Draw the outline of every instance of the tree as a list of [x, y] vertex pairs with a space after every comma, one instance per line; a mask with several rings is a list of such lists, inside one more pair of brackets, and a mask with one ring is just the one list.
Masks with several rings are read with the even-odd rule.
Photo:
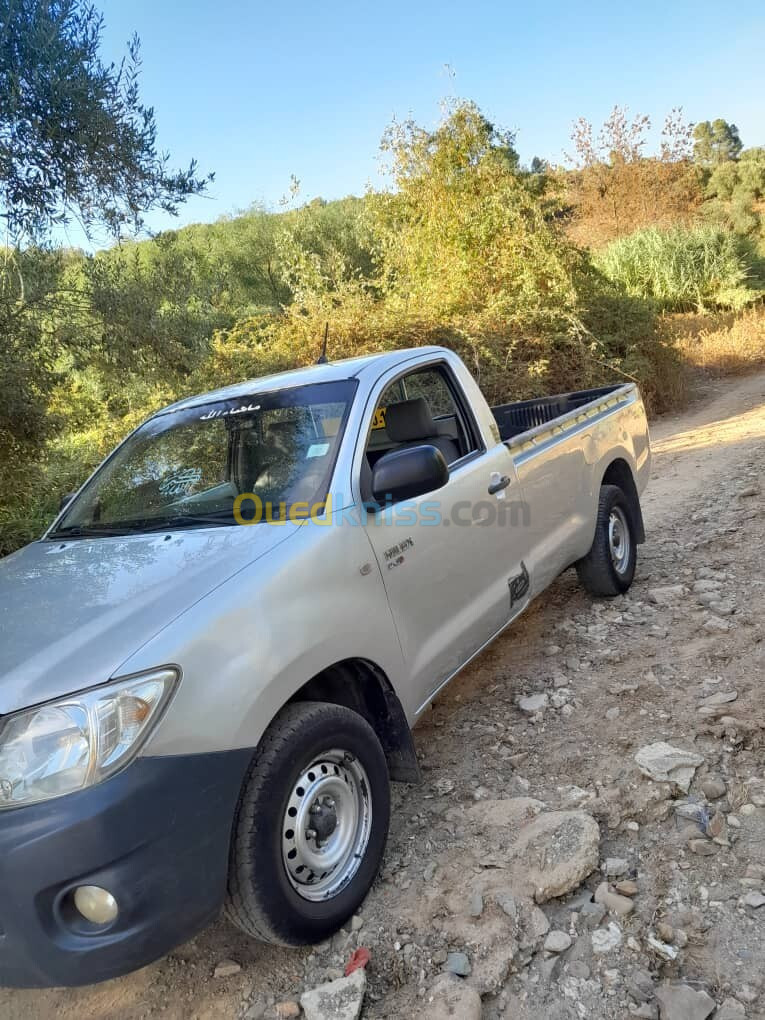
[[11, 243], [44, 239], [52, 227], [74, 217], [88, 230], [100, 222], [116, 235], [126, 227], [140, 228], [145, 211], [158, 207], [174, 214], [180, 202], [204, 189], [207, 180], [198, 176], [194, 161], [186, 170], [170, 170], [168, 157], [157, 150], [154, 110], [142, 104], [138, 93], [139, 43], [135, 36], [129, 44], [127, 54], [120, 64], [104, 64], [99, 56], [103, 17], [85, 0], [0, 0], [0, 214], [6, 225], [6, 237]]
[[[48, 398], [60, 375], [58, 364], [60, 353], [78, 331], [77, 299], [66, 282], [69, 258], [65, 253], [30, 248], [24, 251], [0, 250], [0, 494], [0, 507], [13, 501], [15, 492], [22, 492], [39, 463], [38, 452], [56, 423], [47, 412]], [[29, 464], [25, 479], [20, 479], [20, 469]]]
[[738, 164], [739, 175], [741, 182], [753, 195], [757, 199], [765, 198], [765, 147], [753, 147], [742, 152]]
[[761, 225], [760, 203], [765, 196], [765, 148], [757, 147], [742, 151], [737, 161], [729, 160], [718, 164], [708, 175], [706, 194], [710, 200], [705, 207], [706, 214], [713, 222], [721, 224], [739, 234], [744, 235], [757, 233]]
[[286, 213], [276, 214], [254, 204], [245, 214], [234, 217], [226, 217], [211, 225], [198, 225], [184, 229], [202, 241], [209, 237], [209, 249], [218, 252], [227, 269], [230, 282], [228, 292], [232, 305], [238, 312], [243, 309], [269, 309], [276, 310], [289, 301], [290, 293], [283, 276], [278, 243]]
[[531, 319], [544, 308], [545, 312], [555, 305], [562, 311], [572, 299], [571, 271], [572, 253], [545, 221], [543, 211], [525, 174], [519, 169], [513, 134], [497, 129], [473, 103], [459, 102], [447, 111], [443, 122], [432, 132], [411, 122], [396, 124], [384, 136], [383, 150], [389, 158], [395, 191], [375, 196], [370, 202], [378, 244], [378, 257], [390, 299], [410, 304], [442, 321], [460, 315], [483, 313], [491, 302], [502, 319]]
[[[208, 351], [209, 342], [215, 330], [233, 324], [234, 314], [227, 297], [230, 272], [220, 253], [194, 243], [194, 234], [181, 231], [166, 231], [150, 242], [124, 244], [97, 254], [86, 262], [85, 271], [89, 301], [99, 323], [87, 351], [87, 363], [96, 365], [112, 382], [134, 374], [144, 382], [177, 381], [193, 369]], [[114, 386], [119, 395], [124, 387]]]
[[736, 125], [719, 118], [711, 122], [706, 121], [696, 124], [693, 131], [694, 143], [694, 160], [704, 168], [713, 168], [724, 162], [738, 159], [743, 147]]
[[690, 218], [702, 197], [698, 170], [691, 162], [691, 127], [683, 119], [681, 109], [671, 110], [663, 123], [658, 154], [645, 154], [651, 123], [647, 116], [640, 115], [630, 118], [627, 110], [616, 106], [596, 135], [590, 122], [582, 118], [575, 123], [572, 138], [575, 153], [568, 157], [575, 170], [567, 176], [567, 188], [574, 212], [570, 233], [575, 240], [589, 246], [596, 246], [657, 222], [667, 225]]
[[144, 213], [156, 207], [175, 214], [180, 202], [204, 189], [209, 179], [200, 177], [194, 162], [185, 170], [171, 170], [168, 157], [157, 150], [154, 110], [142, 104], [138, 93], [139, 47], [134, 37], [121, 64], [104, 64], [98, 55], [104, 21], [87, 0], [0, 0], [0, 223], [6, 226], [0, 238], [0, 490], [5, 508], [28, 488], [30, 472], [38, 468], [42, 446], [56, 424], [48, 412], [51, 393], [93, 324], [82, 272], [73, 284], [69, 255], [44, 249], [53, 228], [74, 218], [88, 231], [101, 224], [114, 235], [142, 227]]
[[349, 197], [329, 203], [321, 199], [315, 199], [283, 215], [283, 224], [277, 238], [277, 250], [283, 278], [289, 288], [290, 297], [299, 301], [306, 291], [320, 289], [328, 292], [342, 288], [345, 283], [371, 277], [374, 270], [370, 229], [367, 221], [365, 200], [353, 197]]

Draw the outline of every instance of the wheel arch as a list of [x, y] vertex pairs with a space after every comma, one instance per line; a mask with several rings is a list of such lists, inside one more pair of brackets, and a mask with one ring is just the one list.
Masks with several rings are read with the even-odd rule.
[[614, 485], [620, 488], [627, 498], [631, 516], [631, 521], [638, 545], [644, 543], [646, 539], [643, 515], [638, 490], [633, 471], [628, 461], [620, 457], [611, 461], [606, 467], [600, 485]]
[[403, 707], [384, 671], [372, 661], [360, 658], [352, 658], [339, 661], [320, 671], [294, 692], [286, 704], [302, 701], [329, 702], [347, 707], [361, 715], [375, 730], [385, 754], [391, 780], [398, 782], [417, 783], [422, 780], [413, 738]]

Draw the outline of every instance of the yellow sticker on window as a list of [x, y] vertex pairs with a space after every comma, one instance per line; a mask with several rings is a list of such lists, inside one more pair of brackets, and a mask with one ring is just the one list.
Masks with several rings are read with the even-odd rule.
[[386, 425], [386, 415], [387, 407], [378, 407], [375, 413], [372, 424], [372, 430], [384, 429]]

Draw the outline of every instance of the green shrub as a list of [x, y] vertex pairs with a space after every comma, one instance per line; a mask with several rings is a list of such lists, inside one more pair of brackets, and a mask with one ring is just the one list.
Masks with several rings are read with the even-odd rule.
[[595, 263], [607, 278], [623, 287], [628, 295], [651, 299], [663, 310], [680, 311], [726, 308], [740, 310], [763, 295], [754, 278], [755, 254], [748, 243], [730, 232], [713, 226], [700, 226], [695, 228], [645, 229], [613, 242], [595, 256]]

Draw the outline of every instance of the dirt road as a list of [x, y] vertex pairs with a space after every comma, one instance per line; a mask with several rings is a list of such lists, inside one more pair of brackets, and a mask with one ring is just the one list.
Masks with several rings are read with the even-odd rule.
[[[655, 476], [644, 503], [649, 543], [641, 549], [637, 581], [628, 596], [603, 605], [586, 597], [569, 571], [441, 697], [416, 732], [425, 780], [419, 788], [397, 788], [385, 869], [354, 928], [312, 951], [277, 950], [249, 942], [223, 922], [138, 974], [83, 990], [0, 991], [0, 1018], [225, 1018], [293, 1015], [281, 1004], [334, 976], [355, 945], [368, 945], [372, 954], [364, 1017], [448, 1016], [436, 982], [450, 951], [463, 952], [470, 974], [449, 992], [458, 999], [453, 1016], [545, 1020], [641, 1016], [674, 1018], [707, 1016], [716, 1002], [715, 1018], [765, 1017], [765, 905], [765, 818], [765, 708], [761, 692], [765, 591], [765, 374], [720, 383], [688, 413], [661, 421], [653, 429]], [[619, 901], [592, 902], [605, 876], [597, 870], [570, 894], [534, 907], [518, 893], [519, 876], [507, 867], [507, 819], [519, 807], [533, 815], [565, 810], [593, 816], [600, 826], [599, 859], [621, 891]], [[700, 757], [689, 793], [642, 775], [633, 757], [639, 749], [660, 740]], [[519, 709], [519, 696], [546, 694], [546, 708], [531, 715]], [[234, 976], [213, 978], [216, 965], [227, 959], [242, 965]], [[553, 851], [573, 860], [582, 849], [563, 840]], [[558, 935], [544, 947], [547, 926]], [[683, 996], [696, 1012], [681, 1012]], [[667, 979], [685, 984], [666, 990]]]

